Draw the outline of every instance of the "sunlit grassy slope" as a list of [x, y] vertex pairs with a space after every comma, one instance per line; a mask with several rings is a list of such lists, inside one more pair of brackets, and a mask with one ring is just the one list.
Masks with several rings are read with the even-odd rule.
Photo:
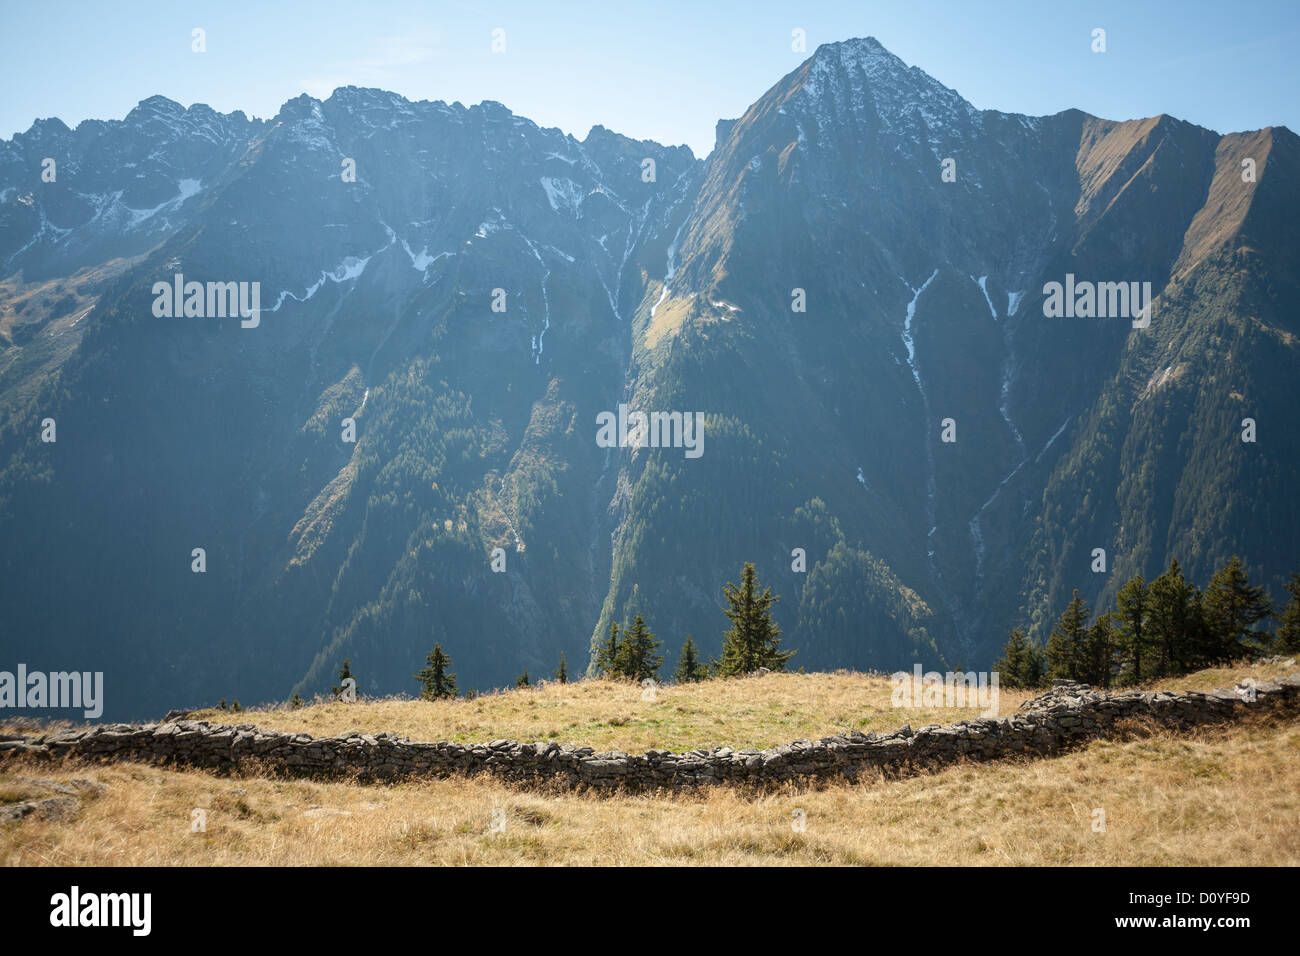
[[[783, 674], [655, 688], [654, 700], [643, 700], [643, 689], [629, 682], [587, 681], [503, 691], [468, 700], [363, 699], [357, 703], [319, 702], [299, 708], [258, 709], [237, 714], [215, 710], [198, 711], [193, 717], [221, 723], [250, 722], [263, 728], [304, 732], [320, 737], [349, 731], [398, 733], [414, 740], [480, 742], [496, 739], [543, 740], [636, 752], [652, 748], [687, 750], [702, 746], [763, 747], [850, 730], [887, 732], [905, 724], [948, 722], [979, 715], [977, 708], [930, 710], [891, 707], [891, 684], [881, 675], [836, 673], [832, 674]], [[1003, 690], [999, 696], [1003, 713], [1012, 711], [1027, 694]]]
[[[1099, 741], [1078, 752], [1050, 760], [956, 767], [928, 776], [759, 794], [725, 787], [687, 795], [604, 796], [529, 791], [483, 777], [380, 785], [222, 777], [135, 764], [7, 767], [0, 774], [0, 792], [20, 792], [15, 775], [93, 779], [109, 786], [70, 822], [32, 820], [0, 826], [0, 863], [7, 865], [166, 865], [676, 864], [941, 864], [1300, 865], [1300, 725], [1290, 722], [1224, 727], [1192, 737], [1162, 735], [1123, 742]], [[206, 833], [190, 832], [192, 809], [206, 809]], [[1093, 832], [1094, 808], [1106, 811], [1106, 832]], [[505, 833], [491, 831], [496, 809], [505, 811]], [[792, 829], [795, 811], [804, 811], [805, 831]]]
[[[251, 709], [237, 714], [215, 710], [197, 711], [192, 717], [218, 723], [253, 723], [262, 728], [327, 736], [351, 731], [400, 734], [415, 740], [473, 743], [505, 738], [527, 741], [548, 740], [636, 753], [652, 748], [685, 751], [704, 746], [765, 747], [852, 730], [889, 732], [909, 723], [914, 727], [978, 717], [979, 708], [893, 708], [890, 682], [886, 675], [838, 672], [810, 674], [771, 674], [760, 677], [657, 687], [654, 701], [642, 700], [642, 689], [630, 683], [587, 681], [497, 692], [469, 700], [363, 699], [357, 703], [315, 702], [294, 710], [284, 706]], [[1295, 669], [1277, 665], [1248, 665], [1206, 671], [1154, 684], [1151, 689], [1203, 689], [1229, 687], [1247, 675], [1263, 681]], [[1033, 692], [1000, 689], [999, 713], [1012, 714]]]
[[[959, 766], [915, 778], [795, 785], [769, 793], [723, 787], [682, 794], [598, 795], [514, 786], [486, 777], [376, 784], [221, 775], [130, 763], [47, 763], [28, 759], [0, 763], [0, 803], [48, 795], [32, 779], [97, 781], [110, 789], [84, 798], [80, 813], [67, 820], [29, 819], [0, 826], [0, 863], [5, 865], [454, 864], [1035, 864], [1118, 865], [1300, 864], [1300, 721], [1279, 718], [1206, 729], [1190, 736], [1166, 733], [1094, 742], [1080, 751], [1050, 759]], [[504, 692], [469, 701], [378, 700], [203, 716], [322, 734], [351, 729], [398, 732], [425, 739], [549, 738], [631, 750], [651, 747], [760, 746], [857, 727], [881, 730], [961, 719], [955, 711], [891, 709], [888, 681], [879, 675], [840, 674], [781, 675], [661, 689], [650, 703], [632, 686], [593, 681]], [[1218, 669], [1166, 682], [1156, 688], [1229, 686], [1247, 676], [1265, 680], [1295, 668], [1270, 665]], [[191, 813], [206, 810], [206, 832], [191, 833]], [[1013, 711], [1025, 694], [1003, 692], [1001, 711]], [[497, 810], [504, 811], [505, 832], [492, 832]], [[1094, 830], [1097, 809], [1105, 810], [1105, 833]], [[798, 810], [807, 824], [801, 833], [791, 826]]]

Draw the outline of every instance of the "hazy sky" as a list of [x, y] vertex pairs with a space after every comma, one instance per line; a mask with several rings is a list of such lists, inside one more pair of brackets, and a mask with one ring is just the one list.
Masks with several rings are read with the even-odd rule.
[[[722, 0], [467, 2], [403, 2], [396, 0], [296, 3], [248, 2], [2, 0], [0, 20], [0, 137], [8, 138], [40, 117], [56, 116], [72, 126], [84, 118], [121, 119], [137, 102], [153, 94], [267, 118], [302, 91], [323, 98], [337, 85], [379, 86], [418, 100], [500, 101], [516, 113], [583, 138], [594, 123], [631, 136], [690, 146], [701, 156], [712, 147], [716, 119], [735, 117], [823, 42], [871, 34], [910, 65], [917, 65], [980, 107], [1042, 115], [1074, 106], [1107, 118], [1124, 119], [1165, 112], [1223, 132], [1283, 124], [1300, 131], [1296, 52], [1300, 39], [1300, 0], [1122, 0], [1086, 3], [1075, 0], [888, 0], [779, 2]], [[1092, 29], [1106, 29], [1107, 53], [1092, 53]], [[206, 30], [206, 53], [192, 52], [191, 30]], [[492, 53], [492, 30], [505, 29], [506, 52]], [[807, 53], [791, 50], [793, 29], [806, 32]]]

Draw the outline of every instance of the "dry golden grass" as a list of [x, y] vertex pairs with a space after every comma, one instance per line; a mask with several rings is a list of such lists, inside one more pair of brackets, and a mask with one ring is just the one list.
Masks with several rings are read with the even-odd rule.
[[1285, 658], [1293, 663], [1253, 664], [1241, 663], [1223, 667], [1206, 669], [1179, 677], [1164, 679], [1147, 686], [1142, 689], [1175, 691], [1198, 690], [1206, 691], [1216, 688], [1232, 688], [1237, 683], [1247, 678], [1262, 682], [1276, 679], [1297, 672], [1298, 657]]
[[23, 803], [27, 801], [49, 795], [40, 788], [32, 785], [23, 780], [6, 776], [0, 778], [0, 805]]
[[[698, 747], [767, 748], [800, 739], [814, 739], [848, 730], [890, 732], [906, 724], [917, 727], [981, 716], [979, 708], [893, 707], [887, 674], [840, 671], [832, 673], [788, 674], [657, 687], [654, 702], [642, 700], [642, 689], [630, 683], [595, 680], [498, 691], [475, 698], [434, 701], [397, 697], [364, 699], [352, 704], [318, 700], [295, 710], [283, 704], [249, 708], [237, 713], [213, 708], [193, 712], [192, 717], [218, 724], [252, 723], [264, 729], [328, 736], [350, 731], [399, 734], [413, 740], [479, 743], [495, 739], [544, 740], [637, 753], [653, 748], [684, 752]], [[1241, 664], [1159, 681], [1145, 690], [1227, 689], [1247, 677], [1262, 681], [1293, 673], [1297, 666]], [[69, 721], [0, 720], [0, 731], [29, 733], [86, 726]], [[999, 713], [1011, 714], [1035, 692], [1000, 689]]]
[[[5, 865], [836, 864], [1300, 865], [1300, 721], [1261, 719], [1181, 737], [1165, 732], [1119, 741], [1096, 741], [1084, 750], [1049, 760], [959, 766], [916, 778], [788, 787], [773, 793], [726, 787], [685, 794], [607, 795], [528, 789], [484, 777], [379, 784], [218, 775], [138, 764], [48, 763], [24, 758], [0, 764], [0, 801], [38, 796], [22, 776], [65, 781], [79, 777], [105, 783], [109, 791], [87, 797], [74, 820], [28, 819], [0, 827], [0, 862]], [[856, 727], [949, 722], [971, 714], [890, 708], [888, 681], [878, 674], [777, 675], [659, 690], [655, 703], [643, 702], [636, 687], [597, 681], [499, 693], [471, 701], [376, 701], [248, 712], [233, 719], [320, 734], [348, 729], [389, 730], [429, 739], [552, 738], [630, 750], [662, 745], [683, 749], [702, 743], [759, 746]], [[1246, 677], [1269, 680], [1294, 667], [1245, 665], [1194, 674], [1157, 685], [1170, 688], [1229, 686]], [[191, 833], [191, 810], [206, 809], [206, 832]], [[1000, 710], [1011, 712], [1026, 695], [1004, 691]], [[1093, 830], [1095, 808], [1106, 810], [1106, 833]], [[796, 833], [791, 824], [794, 811], [803, 811], [807, 829]], [[505, 833], [491, 832], [496, 810], [505, 814]]]
[[[348, 731], [397, 733], [418, 740], [472, 743], [494, 739], [547, 740], [634, 752], [655, 748], [683, 751], [702, 746], [771, 747], [798, 739], [821, 737], [848, 730], [889, 732], [909, 722], [914, 726], [978, 717], [978, 708], [892, 708], [890, 683], [884, 675], [838, 672], [827, 674], [779, 674], [656, 688], [655, 701], [643, 701], [641, 688], [631, 683], [596, 680], [496, 692], [469, 700], [368, 699], [357, 703], [317, 702], [295, 710], [282, 706], [234, 713], [211, 709], [192, 715], [216, 723], [252, 722], [263, 728], [326, 736]], [[1019, 691], [1000, 691], [1000, 712], [1011, 713], [1029, 694]]]
[[[690, 795], [598, 795], [524, 790], [487, 778], [418, 781], [392, 785], [224, 777], [131, 764], [5, 764], [0, 786], [13, 786], [15, 774], [63, 780], [87, 776], [112, 788], [86, 801], [78, 818], [63, 822], [32, 819], [0, 827], [0, 863], [7, 865], [106, 865], [745, 864], [1300, 865], [1300, 722], [1238, 724], [1183, 738], [1163, 733], [1123, 742], [1099, 741], [1080, 751], [1050, 760], [955, 767], [929, 776], [763, 793], [722, 787]], [[206, 809], [206, 833], [190, 833], [191, 809]], [[493, 834], [489, 825], [497, 807], [505, 812], [506, 832]], [[1106, 833], [1092, 831], [1094, 807], [1106, 811]], [[794, 811], [805, 812], [806, 831], [793, 832]]]
[[[328, 736], [350, 731], [400, 734], [415, 740], [478, 743], [494, 739], [547, 740], [636, 753], [655, 748], [684, 752], [701, 746], [772, 747], [800, 739], [818, 738], [849, 730], [889, 732], [909, 723], [914, 727], [981, 716], [978, 708], [894, 708], [891, 703], [891, 685], [886, 674], [842, 672], [810, 674], [787, 673], [657, 688], [654, 702], [643, 701], [641, 688], [629, 683], [596, 680], [496, 692], [472, 700], [364, 699], [358, 703], [316, 702], [297, 709], [280, 706], [250, 709], [237, 714], [213, 709], [196, 712], [193, 717], [217, 723], [256, 723], [260, 728]], [[1294, 666], [1242, 664], [1161, 681], [1150, 688], [1172, 690], [1228, 688], [1247, 676], [1262, 681], [1294, 671]], [[1003, 688], [999, 696], [1000, 714], [1011, 714], [1034, 693]]]

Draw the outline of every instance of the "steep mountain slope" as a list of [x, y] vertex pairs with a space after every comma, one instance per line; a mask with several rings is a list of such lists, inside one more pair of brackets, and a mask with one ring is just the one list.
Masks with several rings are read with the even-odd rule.
[[[1288, 129], [1224, 136], [1215, 144], [1212, 182], [1171, 255], [1151, 329], [1128, 340], [1111, 376], [1082, 417], [1079, 437], [1056, 466], [1044, 490], [1041, 513], [1028, 553], [1027, 604], [1038, 631], [1045, 634], [1047, 608], [1060, 605], [1073, 585], [1094, 601], [1110, 602], [1125, 579], [1136, 572], [1152, 577], [1175, 555], [1193, 580], [1205, 581], [1229, 554], [1245, 555], [1252, 575], [1270, 582], [1274, 595], [1281, 595], [1281, 577], [1296, 564], [1300, 522], [1290, 488], [1300, 456], [1300, 437], [1288, 422], [1294, 403], [1300, 321], [1294, 263], [1300, 260], [1296, 221], [1284, 213], [1300, 200], [1294, 184], [1300, 143]], [[1115, 559], [1109, 575], [1083, 574], [1094, 547], [1104, 547]], [[1263, 172], [1254, 183], [1242, 182], [1242, 160], [1251, 158]], [[1258, 432], [1255, 442], [1241, 441], [1246, 419], [1254, 419]]]
[[[174, 695], [267, 697], [320, 687], [342, 655], [357, 660], [366, 690], [406, 688], [413, 667], [436, 638], [452, 651], [468, 686], [501, 682], [511, 670], [551, 667], [561, 651], [581, 662], [607, 572], [607, 552], [596, 545], [602, 504], [593, 492], [607, 464], [584, 425], [619, 396], [628, 346], [620, 314], [639, 298], [639, 255], [666, 230], [699, 165], [687, 150], [640, 144], [596, 128], [583, 143], [515, 117], [499, 105], [410, 104], [385, 92], [345, 89], [327, 101], [293, 100], [222, 173], [176, 230], [99, 296], [81, 347], [5, 425], [5, 580], [22, 602], [6, 602], [6, 631], [29, 657], [53, 634], [61, 655], [118, 678], [118, 707], [157, 708]], [[259, 281], [263, 313], [255, 329], [232, 318], [156, 319], [150, 289], [178, 273], [197, 281]], [[48, 416], [58, 421], [58, 441], [47, 445], [30, 426]], [[493, 547], [508, 551], [506, 573], [490, 572]], [[206, 572], [191, 571], [192, 548], [206, 549]], [[644, 158], [657, 161], [657, 183], [642, 182]], [[356, 420], [357, 442], [344, 441], [344, 418]], [[356, 183], [343, 179], [343, 160], [355, 159]], [[495, 289], [504, 289], [504, 312], [494, 312]]]
[[[807, 666], [893, 666], [938, 652], [950, 660], [990, 662], [1010, 625], [1027, 622], [1041, 638], [1076, 586], [1091, 599], [1109, 598], [1127, 573], [1157, 574], [1175, 553], [1202, 578], [1232, 552], [1244, 553], [1275, 591], [1297, 562], [1297, 514], [1280, 481], [1297, 456], [1292, 437], [1273, 433], [1267, 446], [1240, 443], [1240, 405], [1277, 419], [1290, 396], [1285, 370], [1296, 368], [1293, 329], [1296, 302], [1286, 260], [1297, 228], [1275, 212], [1296, 202], [1278, 152], [1293, 155], [1294, 136], [1283, 130], [1223, 137], [1167, 117], [1116, 124], [1071, 111], [1043, 119], [982, 112], [868, 39], [824, 46], [734, 122], [721, 125], [666, 293], [652, 284], [638, 316], [637, 393], [643, 406], [711, 409], [710, 464], [666, 458], [627, 468], [633, 491], [606, 616], [652, 610], [670, 632], [712, 628], [714, 595], [687, 582], [712, 580], [750, 555], [787, 599], [781, 621]], [[1042, 287], [1069, 274], [1091, 282], [1150, 282], [1156, 320], [1143, 330], [1126, 318], [1047, 318]], [[1141, 398], [1154, 370], [1182, 350], [1205, 374], [1175, 380], [1198, 410], [1151, 413]], [[1258, 244], [1270, 259], [1229, 276], [1223, 257], [1255, 259]], [[794, 547], [807, 548], [808, 574], [790, 568]], [[1090, 572], [1096, 547], [1107, 550], [1108, 574]], [[805, 527], [802, 509], [815, 509], [828, 533]], [[1259, 181], [1243, 182], [1241, 160], [1251, 155]], [[1159, 494], [1148, 494], [1156, 460], [1164, 471]], [[653, 531], [642, 515], [655, 502]], [[807, 312], [793, 309], [802, 289]]]
[[[105, 670], [108, 717], [143, 717], [186, 700], [278, 698], [328, 688], [340, 659], [350, 657], [366, 692], [404, 691], [434, 640], [450, 652], [463, 687], [502, 685], [521, 671], [548, 674], [562, 652], [576, 671], [610, 623], [642, 612], [672, 659], [687, 632], [716, 654], [722, 628], [720, 589], [750, 559], [777, 592], [786, 642], [807, 668], [989, 665], [1013, 623], [1043, 633], [1073, 589], [1104, 600], [1130, 572], [1156, 573], [1175, 554], [1199, 577], [1234, 551], [1273, 589], [1300, 564], [1298, 512], [1283, 483], [1300, 457], [1285, 419], [1296, 368], [1296, 137], [1284, 128], [1224, 136], [1166, 117], [1117, 123], [1070, 111], [1042, 119], [980, 110], [868, 38], [824, 46], [735, 120], [722, 122], [708, 160], [595, 127], [582, 142], [515, 116], [499, 104], [412, 103], [382, 90], [339, 89], [325, 102], [299, 96], [267, 122], [151, 98], [119, 123], [40, 123], [0, 148], [0, 622], [5, 653], [35, 669]], [[1121, 318], [1047, 318], [1043, 286], [1070, 276], [1089, 282], [1150, 282], [1155, 305], [1147, 329]], [[259, 282], [260, 319], [156, 317], [154, 282]], [[628, 410], [703, 414], [703, 451], [598, 442], [597, 415]], [[1259, 442], [1240, 442], [1243, 417], [1258, 421]], [[1107, 549], [1108, 574], [1089, 571], [1095, 547]], [[57, 421], [57, 442], [40, 440], [45, 418]], [[55, 182], [40, 179], [45, 157], [57, 161]]]

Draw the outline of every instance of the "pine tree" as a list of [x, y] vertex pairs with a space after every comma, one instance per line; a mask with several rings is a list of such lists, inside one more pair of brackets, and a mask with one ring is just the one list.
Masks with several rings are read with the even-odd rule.
[[289, 702], [291, 709], [296, 709], [300, 708], [304, 705], [298, 693], [295, 692]]
[[619, 676], [630, 678], [637, 682], [654, 677], [662, 663], [662, 658], [653, 652], [661, 643], [648, 628], [641, 615], [637, 614], [630, 629], [626, 630], [619, 654], [616, 670]]
[[1058, 679], [1085, 680], [1088, 634], [1089, 609], [1075, 589], [1070, 603], [1059, 621], [1053, 628], [1048, 640], [1046, 650], [1049, 678]]
[[741, 586], [729, 582], [723, 589], [729, 606], [724, 610], [733, 625], [724, 636], [721, 661], [713, 661], [713, 672], [723, 677], [744, 675], [763, 667], [776, 671], [784, 670], [788, 661], [797, 652], [780, 650], [780, 629], [772, 618], [771, 606], [780, 598], [771, 594], [770, 586], [759, 593], [754, 565], [747, 561], [743, 566]]
[[435, 648], [426, 656], [426, 667], [413, 676], [422, 686], [421, 698], [431, 700], [455, 697], [457, 692], [456, 685], [456, 675], [447, 671], [450, 664], [450, 658], [441, 648], [440, 643], [435, 643]]
[[1028, 639], [1023, 630], [1017, 628], [1011, 632], [1009, 639], [1003, 650], [1003, 655], [995, 665], [1000, 684], [1012, 688], [1035, 688], [1041, 684], [1043, 665], [1041, 652]]
[[1149, 592], [1146, 582], [1141, 575], [1135, 575], [1122, 586], [1117, 594], [1116, 632], [1117, 656], [1124, 665], [1131, 667], [1131, 680], [1135, 685], [1143, 680], [1143, 658], [1150, 640], [1147, 627]]
[[514, 687], [518, 688], [522, 688], [530, 686], [530, 682], [529, 675], [526, 668], [522, 675], [516, 679]]
[[1193, 586], [1189, 605], [1187, 655], [1184, 659], [1184, 671], [1190, 671], [1205, 666], [1217, 656], [1213, 650], [1217, 643], [1211, 636], [1205, 613], [1205, 592]]
[[[345, 659], [339, 672], [337, 679], [340, 683], [349, 678], [355, 678], [350, 669], [350, 660]], [[331, 688], [333, 696], [338, 697], [343, 693], [343, 689], [340, 685]]]
[[567, 684], [568, 679], [566, 658], [563, 651], [560, 656], [559, 665], [554, 675], [557, 681], [561, 684]]
[[1087, 683], [1106, 689], [1110, 687], [1116, 651], [1116, 637], [1112, 613], [1098, 615], [1088, 630], [1085, 647], [1084, 679]]
[[1195, 655], [1193, 648], [1198, 627], [1196, 616], [1195, 587], [1187, 582], [1176, 559], [1171, 559], [1169, 568], [1151, 583], [1148, 593], [1148, 627], [1152, 641], [1158, 652], [1158, 665], [1151, 677], [1184, 674]]
[[1239, 558], [1233, 555], [1225, 565], [1214, 574], [1204, 592], [1201, 604], [1205, 622], [1205, 643], [1201, 649], [1199, 663], [1216, 664], [1226, 663], [1239, 658], [1248, 650], [1247, 641], [1257, 646], [1261, 642], [1255, 626], [1273, 616], [1272, 604], [1263, 586], [1252, 586]]
[[674, 673], [674, 679], [679, 683], [689, 683], [704, 680], [708, 675], [708, 667], [699, 660], [697, 648], [691, 635], [688, 634], [684, 641]]
[[1272, 647], [1275, 652], [1285, 654], [1300, 651], [1300, 574], [1293, 574], [1285, 587], [1290, 597], [1279, 619], [1279, 626], [1274, 636]]
[[606, 678], [613, 678], [617, 676], [617, 669], [620, 645], [619, 632], [619, 626], [617, 621], [611, 621], [610, 631], [607, 638], [600, 646], [597, 653], [596, 666], [597, 671]]

